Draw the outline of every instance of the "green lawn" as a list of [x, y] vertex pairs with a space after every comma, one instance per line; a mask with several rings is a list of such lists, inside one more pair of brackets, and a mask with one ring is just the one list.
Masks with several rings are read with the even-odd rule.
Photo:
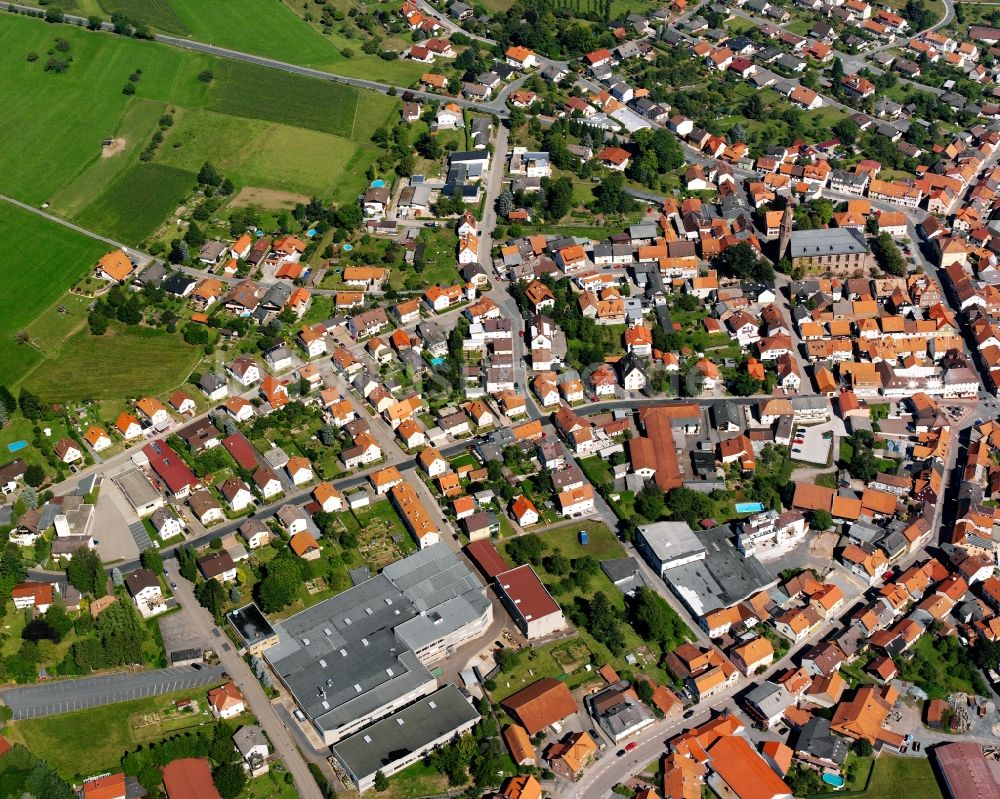
[[455, 230], [450, 224], [440, 228], [421, 231], [420, 240], [426, 244], [424, 255], [424, 267], [420, 275], [427, 285], [453, 285], [461, 279], [456, 257], [458, 238]]
[[[0, 464], [8, 462], [16, 457], [24, 459], [26, 463], [40, 465], [50, 474], [52, 470], [41, 451], [33, 445], [35, 423], [25, 419], [18, 414], [0, 431]], [[69, 434], [64, 419], [55, 419], [45, 424], [53, 431], [48, 440], [52, 443]], [[28, 446], [21, 449], [14, 453], [10, 453], [8, 446], [12, 443], [21, 440], [29, 442]]]
[[[610, 663], [617, 669], [632, 669], [643, 672], [656, 681], [666, 683], [669, 677], [658, 665], [659, 655], [658, 646], [643, 641], [627, 622], [622, 622], [622, 630], [626, 646], [623, 655], [613, 654], [584, 629], [579, 629], [577, 638], [540, 647], [533, 647], [522, 655], [520, 662], [512, 672], [495, 677], [494, 699], [502, 699], [542, 676], [550, 676], [565, 680], [572, 688], [581, 685], [595, 676], [581, 667], [586, 663]], [[611, 531], [601, 523], [584, 521], [540, 533], [544, 556], [557, 550], [571, 561], [587, 554], [598, 561], [623, 557], [624, 549]], [[624, 611], [625, 602], [622, 594], [602, 571], [593, 577], [586, 593], [577, 587], [561, 593], [555, 590], [561, 578], [548, 574], [543, 565], [538, 571], [539, 576], [553, 594], [554, 599], [564, 608], [572, 606], [577, 599], [603, 592], [614, 606]], [[630, 667], [624, 658], [630, 653], [638, 657], [636, 665]], [[588, 544], [579, 543], [580, 530], [588, 531]], [[501, 542], [498, 548], [505, 555], [510, 542]]]
[[[363, 559], [375, 570], [416, 551], [416, 544], [389, 500], [379, 500], [366, 507], [351, 512], [358, 526], [359, 549]], [[393, 544], [391, 540], [394, 536], [399, 538], [399, 544]]]
[[[932, 698], [945, 698], [952, 692], [989, 694], [980, 672], [971, 661], [969, 650], [952, 637], [937, 637], [929, 632], [919, 639], [909, 652], [894, 659], [902, 679], [912, 682], [922, 689]], [[907, 656], [912, 653], [912, 658]]]
[[286, 783], [284, 779], [286, 772], [282, 771], [277, 771], [272, 763], [271, 770], [266, 774], [250, 780], [243, 794], [241, 794], [241, 799], [295, 799], [299, 796], [293, 784]]
[[902, 797], [909, 799], [942, 799], [943, 795], [928, 759], [924, 757], [896, 757], [884, 755], [877, 758], [867, 791], [860, 795], [864, 799], [898, 799]]
[[18, 344], [14, 340], [17, 333], [29, 327], [33, 319], [56, 302], [78, 279], [95, 265], [99, 257], [109, 249], [106, 245], [6, 203], [0, 203], [0, 230], [7, 231], [27, 243], [24, 248], [6, 247], [0, 254], [0, 281], [5, 289], [0, 294], [0, 372], [3, 383], [14, 384], [41, 360], [41, 355], [30, 346]]
[[78, 216], [80, 223], [91, 228], [107, 232], [118, 240], [131, 244], [139, 244], [154, 232], [181, 203], [194, 187], [197, 178], [194, 173], [163, 164], [138, 163], [122, 175]]
[[595, 486], [613, 482], [611, 470], [607, 462], [603, 460], [600, 456], [592, 456], [592, 457], [581, 459], [578, 462], [586, 477]]
[[[15, 742], [21, 742], [65, 777], [87, 776], [117, 769], [124, 753], [142, 743], [161, 738], [176, 730], [211, 722], [211, 717], [207, 712], [206, 696], [210, 686], [194, 690], [140, 699], [71, 713], [15, 722], [7, 728], [6, 734]], [[201, 713], [197, 715], [169, 713], [174, 702], [183, 698], [193, 698], [199, 701]], [[74, 731], [86, 730], [86, 734], [73, 734]]]
[[390, 787], [385, 791], [378, 794], [381, 799], [415, 799], [419, 797], [437, 795], [449, 789], [447, 777], [422, 762], [418, 762], [390, 778]]
[[69, 401], [85, 399], [121, 399], [125, 397], [162, 394], [180, 385], [198, 362], [202, 351], [183, 342], [179, 335], [172, 335], [160, 330], [144, 328], [128, 329], [114, 323], [105, 336], [93, 337], [86, 328], [70, 338], [55, 357], [27, 378], [26, 384], [34, 392], [46, 399]]

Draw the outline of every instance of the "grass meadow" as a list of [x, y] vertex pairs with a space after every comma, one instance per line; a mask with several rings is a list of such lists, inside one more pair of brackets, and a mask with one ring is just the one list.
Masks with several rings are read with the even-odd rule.
[[[22, 743], [47, 762], [64, 777], [70, 779], [119, 769], [122, 756], [139, 745], [191, 727], [212, 723], [212, 717], [208, 715], [206, 695], [211, 686], [176, 693], [145, 698], [48, 717], [17, 721], [8, 727], [7, 734], [14, 742]], [[173, 708], [176, 700], [194, 698], [199, 702], [199, 714], [180, 714]], [[86, 730], [86, 734], [67, 734], [67, 730]]]
[[144, 328], [127, 328], [113, 322], [106, 335], [94, 338], [86, 328], [74, 333], [44, 365], [26, 378], [24, 385], [43, 399], [55, 401], [96, 400], [122, 400], [123, 392], [130, 397], [163, 394], [181, 385], [198, 362], [202, 353], [200, 349], [186, 344], [180, 337], [158, 329]]
[[100, 256], [108, 250], [106, 245], [5, 203], [0, 203], [0, 234], [8, 241], [19, 240], [23, 246], [9, 246], [0, 250], [0, 283], [4, 288], [0, 295], [0, 372], [3, 382], [13, 384], [42, 359], [40, 353], [28, 346], [16, 344], [15, 337], [44, 311], [55, 303], [79, 278], [93, 267]]
[[[232, 49], [306, 66], [327, 67], [342, 59], [340, 53], [319, 33], [296, 17], [284, 4], [274, 0], [157, 0], [157, 4], [169, 5], [181, 21], [188, 35], [193, 39]], [[149, 4], [149, 0], [130, 0], [134, 3]]]
[[[0, 74], [5, 75], [5, 113], [0, 120], [0, 136], [6, 145], [0, 156], [0, 191], [32, 204], [50, 203], [54, 212], [136, 246], [161, 225], [193, 183], [193, 175], [206, 160], [212, 161], [240, 187], [318, 196], [339, 202], [352, 201], [365, 185], [364, 174], [379, 152], [369, 139], [399, 105], [394, 98], [349, 87], [146, 42], [85, 31], [71, 26], [55, 26], [11, 14], [0, 28]], [[157, 128], [158, 119], [172, 109], [176, 125], [169, 129], [152, 162], [140, 162], [139, 155]], [[70, 67], [63, 75], [44, 71], [44, 61], [59, 37], [69, 42]], [[320, 36], [279, 3], [260, 4], [304, 34], [304, 41]], [[195, 4], [106, 0], [127, 13], [126, 6], [138, 4], [151, 9], [169, 5], [192, 14]], [[101, 158], [101, 141], [114, 137], [125, 138], [125, 150], [109, 158]], [[141, 68], [142, 76], [131, 99], [121, 93], [130, 73]], [[198, 79], [199, 72], [211, 68], [216, 78], [209, 84]]]
[[[101, 143], [117, 131], [132, 100], [120, 91], [134, 69], [144, 70], [135, 97], [182, 104], [200, 104], [209, 88], [195, 77], [212, 60], [144, 42], [83, 31], [70, 26], [52, 26], [38, 20], [6, 14], [0, 27], [0, 72], [4, 77], [4, 112], [0, 120], [0, 139], [5, 143], [0, 158], [0, 190], [27, 202], [40, 205], [100, 158]], [[58, 36], [69, 42], [72, 62], [66, 73], [44, 72], [44, 63]], [[35, 53], [39, 59], [29, 63], [28, 53]]]
[[262, 186], [298, 194], [328, 196], [338, 202], [352, 201], [365, 187], [367, 166], [377, 157], [377, 149], [372, 145], [360, 144], [338, 136], [263, 120], [243, 118], [205, 110], [183, 110], [177, 117], [177, 123], [171, 130], [159, 156], [162, 163], [194, 172], [208, 159], [240, 186]]

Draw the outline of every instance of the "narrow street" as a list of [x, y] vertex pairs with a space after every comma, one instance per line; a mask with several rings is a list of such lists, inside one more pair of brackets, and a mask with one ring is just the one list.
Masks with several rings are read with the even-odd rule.
[[[223, 666], [231, 679], [240, 690], [271, 742], [277, 755], [282, 759], [288, 772], [292, 775], [298, 795], [304, 799], [323, 799], [322, 794], [311, 774], [289, 731], [278, 715], [259, 682], [243, 659], [225, 636], [217, 639], [216, 651]], [[195, 628], [209, 640], [217, 630], [213, 617], [195, 599], [192, 584], [180, 575], [177, 560], [169, 559], [164, 564], [170, 576], [177, 584], [175, 594]]]

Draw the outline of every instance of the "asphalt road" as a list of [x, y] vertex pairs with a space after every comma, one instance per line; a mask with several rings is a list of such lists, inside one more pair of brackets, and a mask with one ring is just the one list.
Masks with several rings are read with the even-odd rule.
[[[297, 795], [303, 799], [322, 799], [322, 795], [288, 729], [279, 717], [274, 706], [265, 694], [261, 685], [237, 650], [223, 636], [216, 650], [221, 665], [242, 693], [249, 707], [257, 717], [259, 725], [266, 733], [274, 748], [275, 754], [280, 757], [293, 778]], [[176, 584], [175, 595], [188, 615], [191, 625], [205, 639], [217, 630], [214, 619], [195, 599], [192, 584], [180, 575], [177, 561], [171, 560], [164, 564]]]
[[203, 666], [199, 671], [188, 665], [152, 671], [111, 674], [77, 679], [52, 681], [34, 685], [12, 688], [0, 692], [0, 699], [13, 710], [13, 719], [37, 718], [184, 690], [218, 682], [223, 672], [223, 666]]

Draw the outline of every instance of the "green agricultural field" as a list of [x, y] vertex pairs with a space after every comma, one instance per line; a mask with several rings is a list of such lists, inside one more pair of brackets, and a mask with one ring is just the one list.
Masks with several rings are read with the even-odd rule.
[[67, 401], [86, 399], [121, 399], [126, 396], [159, 395], [180, 385], [199, 361], [201, 350], [183, 343], [179, 335], [172, 335], [160, 330], [145, 328], [126, 328], [114, 323], [105, 336], [95, 337], [85, 328], [68, 339], [59, 352], [25, 380], [25, 385], [44, 399]]
[[[71, 26], [51, 26], [37, 20], [5, 14], [0, 29], [0, 72], [4, 77], [4, 112], [0, 120], [0, 138], [5, 142], [0, 158], [0, 191], [32, 204], [42, 204], [100, 158], [102, 141], [123, 128], [123, 117], [131, 101], [121, 91], [130, 74], [138, 68], [144, 72], [135, 97], [182, 104], [200, 105], [209, 87], [195, 78], [200, 71], [215, 62], [212, 58], [139, 41], [90, 32]], [[71, 66], [63, 75], [43, 71], [47, 52], [53, 48], [57, 36], [70, 43]], [[124, 168], [124, 154], [108, 160]], [[33, 63], [26, 59], [30, 52], [39, 56]]]
[[[71, 26], [53, 26], [12, 14], [0, 28], [0, 74], [5, 75], [5, 109], [0, 128], [6, 146], [0, 155], [0, 191], [35, 205], [48, 201], [55, 212], [130, 243], [139, 243], [163, 222], [192, 180], [175, 169], [194, 173], [206, 159], [215, 162], [238, 186], [260, 189], [264, 199], [269, 191], [319, 196], [339, 202], [352, 201], [365, 185], [364, 174], [380, 152], [369, 140], [375, 129], [388, 121], [399, 104], [394, 98], [341, 85], [247, 65], [143, 41], [90, 32]], [[169, 129], [152, 162], [139, 162], [139, 155], [157, 129], [157, 121], [169, 110], [174, 111], [174, 128]], [[70, 67], [63, 75], [44, 71], [45, 58], [59, 37], [69, 42]], [[101, 143], [108, 138], [125, 139], [124, 150], [102, 158]], [[143, 70], [134, 98], [121, 94], [130, 73]], [[276, 2], [272, 6], [310, 37], [310, 28]], [[197, 78], [207, 68], [217, 75], [211, 85]]]
[[206, 107], [211, 110], [236, 116], [261, 119], [332, 134], [357, 141], [367, 141], [373, 132], [385, 122], [398, 103], [393, 97], [364, 92], [351, 86], [308, 78], [237, 61], [225, 61], [219, 64]]
[[16, 334], [24, 329], [44, 310], [55, 303], [81, 276], [90, 270], [108, 249], [106, 245], [6, 203], [0, 203], [0, 231], [6, 232], [8, 240], [15, 234], [19, 240], [30, 243], [30, 247], [23, 248], [8, 247], [0, 251], [0, 282], [5, 288], [0, 294], [0, 371], [4, 382], [14, 384], [42, 358], [32, 347], [15, 343]]
[[[108, 15], [118, 12], [122, 12], [132, 19], [146, 24], [167, 33], [183, 36], [188, 32], [184, 24], [174, 11], [170, 0], [100, 0], [100, 5]], [[204, 4], [211, 7], [214, 3]]]
[[[307, 66], [326, 67], [342, 59], [340, 53], [318, 32], [300, 20], [283, 3], [274, 0], [158, 0], [157, 4], [169, 4], [193, 39], [232, 49]], [[131, 3], [150, 4], [148, 0], [130, 0]], [[253, 92], [254, 84], [248, 84], [246, 89]]]
[[71, 182], [51, 196], [50, 203], [52, 210], [63, 216], [72, 218], [109, 187], [118, 175], [139, 162], [139, 154], [148, 143], [159, 119], [168, 107], [162, 102], [135, 98], [126, 108], [116, 129], [109, 134], [111, 138], [124, 139], [124, 149], [113, 155], [97, 158], [73, 178]]
[[352, 202], [367, 184], [365, 176], [368, 166], [377, 158], [378, 150], [374, 145], [357, 144], [344, 138], [308, 129], [206, 111], [184, 111], [162, 147], [160, 161], [195, 173], [207, 159], [240, 186], [267, 187], [307, 195], [328, 196], [332, 190], [334, 201]]
[[78, 220], [87, 227], [107, 232], [117, 239], [132, 244], [138, 244], [154, 232], [167, 217], [185, 198], [197, 182], [195, 173], [162, 164], [139, 163], [129, 169], [79, 215]]

